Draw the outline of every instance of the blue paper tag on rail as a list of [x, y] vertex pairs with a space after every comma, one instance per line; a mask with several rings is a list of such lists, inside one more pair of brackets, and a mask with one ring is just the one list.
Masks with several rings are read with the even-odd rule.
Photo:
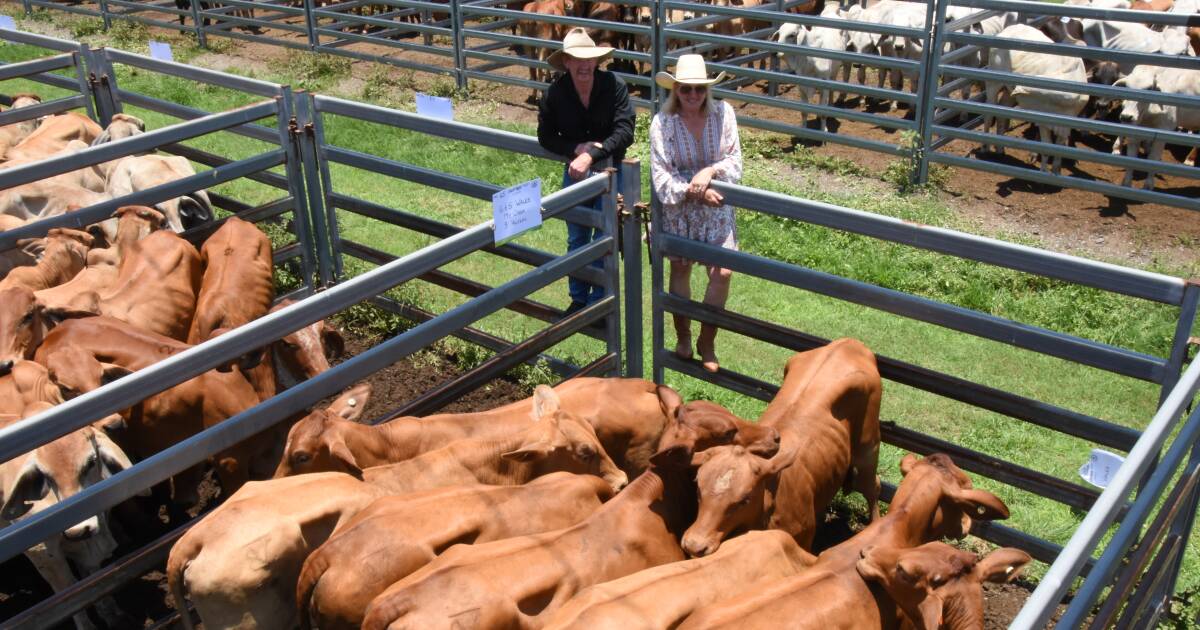
[[14, 31], [18, 30], [13, 17], [6, 15], [0, 15], [0, 29], [8, 30], [12, 30]]
[[527, 231], [541, 227], [541, 179], [535, 179], [500, 191], [493, 195], [494, 243], [500, 245]]

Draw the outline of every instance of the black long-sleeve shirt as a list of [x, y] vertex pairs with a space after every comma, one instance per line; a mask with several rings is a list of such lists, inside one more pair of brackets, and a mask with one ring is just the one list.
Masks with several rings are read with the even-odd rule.
[[587, 151], [595, 162], [612, 156], [614, 164], [624, 158], [627, 148], [633, 143], [635, 113], [629, 101], [627, 86], [612, 72], [596, 70], [589, 101], [589, 107], [584, 108], [569, 75], [565, 72], [553, 82], [540, 100], [538, 120], [538, 141], [543, 148], [572, 160], [575, 147], [582, 142], [599, 142], [601, 147], [592, 146]]

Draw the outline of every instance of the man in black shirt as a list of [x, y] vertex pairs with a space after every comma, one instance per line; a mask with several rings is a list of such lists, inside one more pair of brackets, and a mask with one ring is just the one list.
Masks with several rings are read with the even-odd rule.
[[[593, 165], [608, 158], [617, 166], [634, 138], [634, 111], [629, 101], [627, 86], [613, 72], [598, 70], [599, 63], [611, 56], [614, 48], [597, 46], [583, 28], [572, 28], [563, 39], [563, 49], [552, 54], [547, 60], [550, 65], [565, 72], [552, 82], [539, 103], [538, 140], [542, 147], [567, 159], [563, 179], [563, 187], [589, 176]], [[566, 314], [573, 313], [603, 297], [603, 288], [570, 277], [569, 286], [571, 301]], [[568, 222], [568, 252], [583, 247], [600, 236], [599, 230]], [[600, 210], [600, 199], [592, 207]], [[593, 266], [602, 267], [599, 260]]]

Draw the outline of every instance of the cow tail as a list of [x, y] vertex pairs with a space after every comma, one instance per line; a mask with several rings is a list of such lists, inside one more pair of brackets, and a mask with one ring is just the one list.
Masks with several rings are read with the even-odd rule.
[[185, 586], [183, 582], [184, 573], [199, 549], [197, 545], [187, 544], [186, 536], [172, 550], [167, 563], [167, 575], [168, 587], [181, 618], [181, 622], [185, 630], [195, 630], [192, 621], [185, 594]]
[[324, 573], [328, 570], [329, 566], [326, 554], [322, 553], [323, 546], [305, 560], [297, 581], [296, 592], [296, 606], [301, 630], [311, 630], [311, 599], [316, 587]]

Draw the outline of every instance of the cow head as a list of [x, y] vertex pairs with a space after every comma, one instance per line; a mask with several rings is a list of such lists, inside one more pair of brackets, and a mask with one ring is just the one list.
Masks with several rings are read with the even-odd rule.
[[898, 510], [903, 510], [912, 539], [926, 542], [943, 538], [962, 538], [969, 532], [973, 518], [988, 520], [1006, 519], [1009, 515], [1008, 507], [996, 496], [986, 491], [973, 488], [971, 481], [945, 454], [932, 454], [922, 460], [909, 453], [901, 460], [900, 467], [904, 477], [891, 503], [889, 517]]
[[983, 582], [1003, 583], [1013, 580], [1031, 559], [1024, 551], [1011, 548], [1001, 548], [981, 559], [970, 553], [940, 542], [931, 542], [916, 548], [870, 547], [863, 550], [856, 567], [859, 574], [866, 581], [879, 583], [916, 628], [927, 630], [964, 630], [983, 627]]
[[669, 387], [659, 386], [657, 391], [664, 414], [669, 420], [665, 427], [658, 446], [659, 450], [665, 450], [676, 445], [685, 445], [690, 452], [698, 453], [714, 446], [737, 444], [760, 456], [772, 457], [779, 448], [779, 432], [772, 427], [747, 422], [739, 418], [723, 407], [708, 401], [695, 401], [684, 404], [678, 394]]
[[0, 291], [0, 375], [7, 374], [17, 360], [31, 359], [34, 352], [41, 343], [45, 335], [53, 325], [41, 304], [37, 302], [32, 291], [23, 286], [15, 286]]
[[117, 365], [102, 363], [89, 351], [73, 346], [67, 346], [54, 351], [45, 358], [48, 379], [57, 386], [64, 400], [69, 400], [99, 388], [133, 372], [128, 369]]
[[[12, 144], [15, 144], [35, 131], [39, 125], [40, 119], [36, 118], [11, 125], [20, 131], [12, 137]], [[35, 105], [42, 102], [41, 97], [35, 94], [27, 93], [19, 93], [12, 96], [12, 103], [9, 109], [15, 109]]]
[[503, 459], [532, 465], [538, 476], [549, 472], [560, 471], [596, 475], [607, 481], [616, 493], [628, 483], [627, 475], [617, 467], [602, 447], [591, 423], [561, 409], [557, 394], [549, 386], [539, 385], [534, 391], [532, 412], [534, 425], [522, 433], [520, 446], [501, 455]]
[[755, 454], [738, 445], [716, 447], [696, 452], [692, 458], [692, 465], [697, 467], [696, 482], [700, 501], [696, 520], [682, 537], [682, 547], [691, 557], [701, 557], [714, 553], [724, 539], [738, 532], [755, 527], [769, 510], [771, 498], [768, 490], [775, 485], [781, 472], [793, 464], [800, 447], [799, 439], [788, 439], [774, 456], [768, 459]]
[[[131, 466], [131, 462], [120, 448], [104, 435], [88, 426], [35, 449], [17, 462], [10, 462], [11, 468], [5, 471], [0, 515], [4, 520], [13, 521], [35, 514]], [[82, 560], [86, 572], [94, 571], [116, 546], [109, 530], [106, 515], [102, 512], [66, 529], [62, 538], [74, 548], [73, 558]], [[49, 409], [48, 404], [27, 407], [26, 416]]]
[[326, 408], [314, 410], [294, 425], [289, 432], [286, 442], [283, 457], [275, 473], [276, 478], [312, 472], [329, 471], [341, 471], [361, 477], [361, 469], [347, 447], [344, 438], [338, 430], [339, 423], [343, 421], [356, 422], [361, 416], [370, 396], [371, 386], [365, 382], [347, 390]]
[[[344, 340], [340, 333], [322, 320], [320, 320], [285, 336], [272, 345], [273, 358], [279, 389], [284, 390], [326, 371], [330, 366], [329, 361], [342, 355], [344, 351]], [[269, 311], [273, 313], [293, 304], [294, 300], [284, 299]]]
[[118, 113], [113, 116], [108, 126], [92, 141], [92, 146], [119, 140], [144, 133], [146, 124], [140, 119], [126, 114]]
[[[1125, 99], [1120, 112], [1120, 120], [1126, 124], [1137, 124], [1174, 129], [1175, 106], [1130, 99]], [[1114, 82], [1114, 87], [1122, 87], [1155, 92], [1159, 91], [1158, 80], [1159, 70], [1155, 66], [1136, 66], [1131, 74]]]

